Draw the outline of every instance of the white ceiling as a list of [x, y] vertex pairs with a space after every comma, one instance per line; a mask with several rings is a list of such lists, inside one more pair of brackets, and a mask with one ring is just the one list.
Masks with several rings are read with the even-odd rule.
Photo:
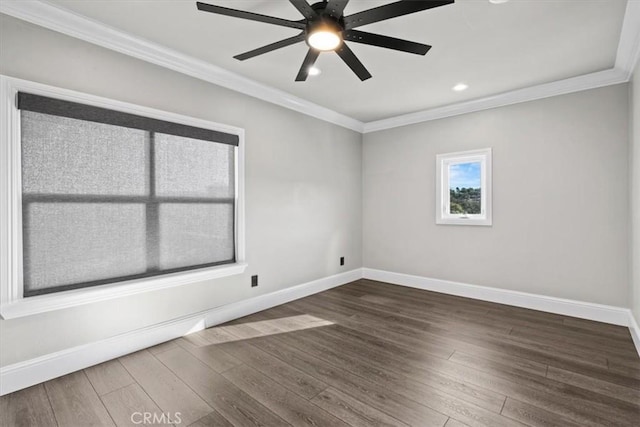
[[[308, 48], [303, 42], [243, 62], [232, 59], [235, 55], [296, 34], [298, 30], [196, 11], [195, 0], [51, 0], [50, 2], [109, 25], [290, 93], [364, 122], [376, 120], [450, 104], [612, 68], [614, 63], [627, 0], [512, 0], [503, 4], [492, 4], [487, 0], [458, 0], [454, 4], [365, 26], [358, 29], [429, 44], [434, 47], [424, 57], [353, 43], [349, 45], [374, 77], [362, 83], [334, 53], [322, 53], [316, 65], [323, 71], [321, 75], [300, 83], [293, 81]], [[209, 0], [213, 4], [295, 20], [302, 19], [296, 9], [286, 0]], [[351, 0], [344, 11], [346, 15], [392, 2], [379, 0]], [[450, 90], [458, 82], [465, 82], [470, 87], [462, 93]]]

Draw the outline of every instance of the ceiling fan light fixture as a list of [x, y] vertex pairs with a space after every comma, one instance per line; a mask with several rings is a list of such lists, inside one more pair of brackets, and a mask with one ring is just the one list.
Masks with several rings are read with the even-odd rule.
[[308, 44], [313, 48], [320, 51], [332, 51], [338, 48], [342, 42], [342, 37], [337, 31], [330, 27], [326, 26], [323, 26], [316, 29], [310, 33], [307, 39]]
[[344, 16], [344, 10], [350, 0], [323, 0], [310, 4], [308, 0], [288, 0], [305, 19], [292, 20], [209, 4], [197, 0], [196, 5], [198, 10], [209, 13], [265, 23], [295, 29], [301, 31], [296, 35], [234, 56], [235, 59], [242, 61], [304, 41], [310, 47], [295, 78], [296, 82], [306, 81], [313, 73], [311, 69], [322, 52], [334, 51], [360, 80], [364, 81], [373, 77], [349, 47], [349, 43], [354, 42], [423, 56], [431, 49], [430, 45], [357, 30], [358, 27], [455, 3], [455, 0], [431, 0], [397, 1]]

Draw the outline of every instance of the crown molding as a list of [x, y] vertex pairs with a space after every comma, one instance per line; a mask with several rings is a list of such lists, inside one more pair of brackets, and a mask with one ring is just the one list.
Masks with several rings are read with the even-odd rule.
[[49, 29], [200, 79], [346, 128], [362, 133], [372, 132], [524, 102], [626, 82], [629, 80], [640, 55], [640, 0], [628, 0], [614, 68], [607, 70], [497, 94], [487, 97], [420, 111], [366, 123], [272, 87], [179, 52], [122, 31], [58, 6], [40, 0], [30, 1], [0, 1], [0, 12]]
[[627, 74], [627, 80], [631, 78], [636, 64], [640, 56], [640, 1], [636, 0], [629, 0], [627, 4], [616, 57], [615, 68], [622, 70]]
[[371, 122], [365, 123], [363, 133], [367, 133], [424, 122], [479, 111], [545, 98], [611, 85], [627, 82], [629, 78], [626, 72], [616, 69], [611, 69], [589, 74], [502, 93], [487, 97], [407, 114]]
[[1, 1], [0, 12], [14, 17], [133, 57], [257, 98], [358, 132], [363, 131], [363, 123], [357, 120], [327, 108], [214, 65], [122, 31], [95, 20], [43, 1]]
[[365, 123], [363, 133], [367, 133], [459, 115], [519, 103], [601, 87], [611, 85], [628, 82], [632, 75], [636, 64], [640, 56], [640, 0], [628, 0], [618, 46], [614, 68], [602, 71], [516, 90], [502, 93], [491, 96], [393, 117]]

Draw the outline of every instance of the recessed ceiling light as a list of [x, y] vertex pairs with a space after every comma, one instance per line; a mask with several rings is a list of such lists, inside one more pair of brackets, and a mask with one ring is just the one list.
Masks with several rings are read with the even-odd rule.
[[489, 0], [490, 3], [495, 4], [500, 4], [508, 2], [510, 0]]
[[458, 92], [466, 90], [468, 87], [468, 85], [464, 83], [458, 83], [452, 88], [453, 90]]
[[310, 67], [308, 71], [308, 75], [311, 76], [316, 76], [320, 74], [321, 74], [321, 70], [319, 68], [315, 67]]

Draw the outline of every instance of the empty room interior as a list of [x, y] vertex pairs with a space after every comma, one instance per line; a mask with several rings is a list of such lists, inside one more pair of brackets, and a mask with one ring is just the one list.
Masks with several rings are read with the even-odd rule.
[[640, 0], [235, 0], [0, 0], [0, 427], [99, 426], [447, 426], [640, 426]]

